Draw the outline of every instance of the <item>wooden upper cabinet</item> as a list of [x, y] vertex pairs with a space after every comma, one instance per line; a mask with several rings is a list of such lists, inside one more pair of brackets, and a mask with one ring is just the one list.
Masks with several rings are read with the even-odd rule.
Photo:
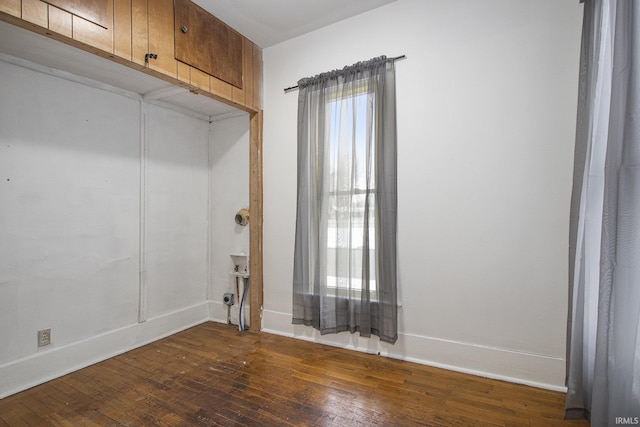
[[180, 61], [211, 75], [238, 88], [243, 89], [243, 37], [237, 32], [213, 16], [208, 12], [189, 0], [175, 0], [175, 58]]
[[105, 28], [111, 27], [111, 11], [109, 10], [110, 2], [107, 0], [42, 0], [45, 2], [79, 17]]
[[262, 51], [258, 46], [190, 0], [0, 0], [0, 18], [30, 30], [43, 34], [92, 53], [114, 60], [134, 68], [247, 111], [254, 112], [262, 109]]

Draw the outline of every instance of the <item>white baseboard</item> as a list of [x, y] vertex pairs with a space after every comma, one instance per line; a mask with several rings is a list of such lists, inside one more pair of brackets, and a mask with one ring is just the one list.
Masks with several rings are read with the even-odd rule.
[[4, 364], [0, 366], [0, 399], [112, 357], [209, 320], [209, 302], [205, 302], [150, 319], [143, 323], [137, 323], [74, 343], [38, 353]]
[[[264, 310], [262, 324], [264, 332], [360, 351], [475, 375], [557, 391], [565, 392], [567, 388], [563, 386], [565, 363], [563, 358], [546, 356], [410, 334], [400, 334], [395, 346], [381, 342], [375, 337], [371, 339], [361, 338], [356, 334], [345, 333], [323, 337], [312, 328], [291, 324], [291, 314]], [[141, 346], [207, 321], [226, 323], [226, 306], [220, 302], [207, 301], [202, 303], [173, 312], [71, 344], [35, 354], [0, 366], [0, 399]]]
[[393, 345], [381, 342], [376, 338], [361, 338], [358, 334], [342, 333], [335, 335], [322, 335], [314, 328], [291, 324], [291, 314], [264, 310], [262, 322], [262, 331], [266, 332], [373, 354], [378, 354], [388, 357], [469, 374], [556, 391], [567, 392], [564, 385], [565, 365], [564, 358], [529, 353], [411, 334], [399, 333], [398, 341]]
[[210, 321], [221, 323], [227, 323], [227, 306], [219, 301], [212, 301], [207, 301], [208, 307], [208, 317]]

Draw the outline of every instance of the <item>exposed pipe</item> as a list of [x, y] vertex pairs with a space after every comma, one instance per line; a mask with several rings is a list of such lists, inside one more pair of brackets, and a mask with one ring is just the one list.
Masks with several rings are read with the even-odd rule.
[[249, 283], [249, 279], [248, 277], [244, 277], [244, 287], [241, 300], [240, 302], [239, 313], [239, 330], [243, 332], [245, 328], [243, 322], [243, 305], [246, 293], [248, 289]]

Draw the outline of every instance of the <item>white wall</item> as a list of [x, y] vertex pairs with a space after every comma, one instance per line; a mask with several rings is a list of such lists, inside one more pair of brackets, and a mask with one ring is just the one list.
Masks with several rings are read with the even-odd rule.
[[147, 316], [152, 319], [180, 308], [202, 303], [207, 298], [209, 227], [208, 203], [209, 183], [209, 127], [206, 121], [196, 119], [154, 106], [149, 106], [146, 125], [147, 142], [146, 153], [145, 242], [145, 256], [147, 299]]
[[[265, 88], [264, 149], [264, 330], [381, 354], [554, 389], [563, 389], [567, 300], [567, 243], [582, 6], [575, 0], [402, 0], [264, 50]], [[296, 191], [296, 124], [297, 92], [283, 94], [283, 88], [294, 85], [298, 79], [381, 55], [407, 55], [407, 59], [397, 62], [399, 205], [399, 341], [393, 346], [347, 334], [321, 337], [309, 327], [291, 325], [291, 293]]]
[[[210, 293], [211, 305], [210, 318], [226, 323], [227, 308], [222, 302], [223, 294], [227, 292], [236, 293], [235, 280], [230, 276], [234, 263], [229, 254], [249, 253], [249, 226], [237, 225], [234, 220], [236, 212], [242, 208], [249, 208], [249, 117], [247, 113], [232, 117], [213, 121], [211, 125], [211, 213], [212, 236], [211, 267], [212, 272]], [[237, 299], [231, 311], [232, 323], [237, 324], [239, 304]], [[248, 318], [249, 304], [243, 310]], [[242, 290], [242, 279], [238, 283]]]
[[[206, 299], [209, 270], [209, 123], [123, 96], [0, 62], [0, 261], [0, 398], [9, 394], [209, 319], [209, 304]], [[51, 328], [52, 345], [37, 349], [36, 330]], [[145, 322], [138, 323], [140, 301]]]
[[[0, 170], [2, 175], [0, 186], [0, 332], [3, 343], [0, 347], [0, 365], [36, 353], [36, 333], [37, 329], [52, 328], [52, 340], [55, 346], [63, 346], [108, 330], [120, 328], [137, 320], [138, 269], [139, 185], [138, 137], [139, 107], [135, 100], [99, 91], [0, 62]], [[115, 122], [113, 110], [122, 112], [122, 119]]]

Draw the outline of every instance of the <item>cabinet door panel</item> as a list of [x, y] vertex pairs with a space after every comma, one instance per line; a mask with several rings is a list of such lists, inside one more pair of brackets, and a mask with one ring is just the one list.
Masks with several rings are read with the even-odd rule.
[[21, 17], [21, 0], [5, 0], [0, 3], [0, 11], [16, 17]]
[[68, 37], [72, 37], [72, 15], [69, 13], [55, 7], [50, 6], [48, 9], [49, 15], [49, 29], [57, 33]]
[[108, 29], [93, 23], [77, 16], [72, 16], [72, 27], [73, 39], [87, 44], [107, 52], [113, 53], [113, 28]]
[[132, 9], [131, 0], [114, 0], [114, 53], [120, 57], [131, 61], [132, 53]]
[[132, 0], [132, 15], [131, 19], [132, 23], [132, 61], [140, 65], [146, 65], [145, 56], [149, 52], [148, 39], [148, 25], [147, 4], [147, 0]]
[[153, 0], [148, 9], [148, 36], [149, 52], [157, 55], [157, 58], [149, 60], [149, 68], [159, 71], [172, 77], [177, 77], [177, 63], [174, 53], [174, 12], [172, 0]]
[[105, 28], [109, 28], [111, 26], [109, 8], [109, 0], [45, 0], [45, 2], [71, 13], [72, 14], [83, 18], [89, 21], [99, 25]]
[[40, 26], [46, 28], [48, 27], [48, 5], [38, 0], [22, 0], [22, 19]]
[[197, 5], [188, 0], [175, 0], [175, 59], [190, 65], [238, 88], [242, 88], [243, 54], [243, 37], [238, 33]]

